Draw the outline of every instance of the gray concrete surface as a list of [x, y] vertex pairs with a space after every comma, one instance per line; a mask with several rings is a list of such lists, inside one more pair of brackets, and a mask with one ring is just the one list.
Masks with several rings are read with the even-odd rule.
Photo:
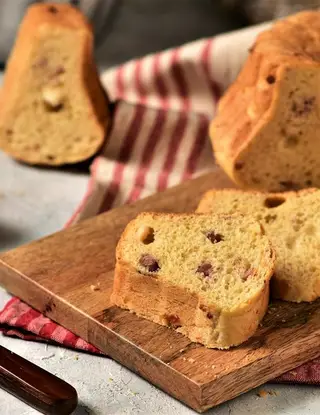
[[0, 192], [0, 250], [7, 250], [26, 242], [54, 232], [62, 227], [81, 200], [86, 188], [89, 173], [81, 172], [68, 172], [61, 170], [34, 168], [20, 164], [7, 157], [4, 153], [0, 153], [0, 167], [1, 171]]

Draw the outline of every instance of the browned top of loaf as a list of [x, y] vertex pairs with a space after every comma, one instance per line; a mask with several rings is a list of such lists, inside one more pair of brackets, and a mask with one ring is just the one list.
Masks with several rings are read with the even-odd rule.
[[[52, 3], [47, 3], [43, 4], [37, 3], [29, 6], [19, 28], [16, 38], [14, 47], [8, 61], [4, 79], [4, 83], [1, 92], [0, 101], [6, 100], [6, 96], [14, 95], [19, 83], [17, 80], [24, 76], [25, 71], [25, 67], [29, 65], [29, 60], [28, 58], [33, 47], [33, 40], [38, 37], [42, 29], [47, 33], [52, 33], [52, 28], [60, 28], [73, 30], [79, 30], [85, 33], [85, 37], [92, 40], [86, 43], [87, 50], [90, 57], [93, 40], [93, 35], [91, 26], [84, 15], [76, 8], [68, 4]], [[0, 105], [0, 113], [6, 111], [7, 106]]]
[[79, 9], [68, 4], [56, 3], [47, 3], [41, 4], [37, 3], [28, 7], [26, 14], [20, 29], [25, 31], [27, 27], [31, 32], [35, 29], [37, 29], [39, 25], [53, 25], [73, 29], [79, 29], [92, 31], [91, 25]]
[[[320, 65], [320, 11], [306, 11], [291, 16], [274, 24], [271, 29], [263, 32], [258, 36], [254, 45], [250, 49], [248, 58], [236, 81], [230, 87], [219, 103], [218, 114], [211, 125], [211, 136], [215, 136], [217, 127], [219, 130], [214, 145], [216, 152], [228, 153], [228, 157], [235, 158], [239, 152], [251, 139], [250, 134], [261, 119], [267, 120], [269, 110], [276, 95], [277, 87], [277, 81], [285, 74], [285, 70], [296, 66]], [[248, 108], [254, 113], [254, 117], [248, 115]]]

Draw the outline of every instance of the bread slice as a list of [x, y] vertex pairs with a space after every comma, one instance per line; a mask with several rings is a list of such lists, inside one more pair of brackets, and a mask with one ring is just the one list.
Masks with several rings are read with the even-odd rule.
[[250, 218], [245, 218], [240, 215], [228, 216], [185, 214], [143, 213], [129, 223], [122, 236], [117, 247], [114, 286], [111, 300], [117, 305], [155, 322], [175, 329], [189, 337], [192, 341], [199, 342], [210, 348], [227, 348], [242, 343], [254, 333], [267, 308], [269, 296], [269, 280], [273, 272], [274, 260], [274, 253], [259, 223]]
[[306, 189], [298, 192], [286, 192], [279, 194], [271, 194], [255, 192], [243, 192], [239, 190], [213, 190], [206, 193], [200, 202], [197, 211], [202, 213], [231, 214], [236, 212], [250, 216], [260, 221], [276, 252], [275, 274], [271, 281], [271, 293], [273, 297], [293, 302], [312, 301], [320, 297], [320, 258], [318, 253], [320, 248], [320, 189]]
[[209, 128], [216, 159], [233, 181], [243, 188], [273, 191], [286, 191], [315, 186], [320, 186], [320, 89], [320, 11], [299, 13], [277, 22], [272, 28], [259, 35], [239, 76], [220, 101], [217, 115]]
[[45, 4], [33, 4], [27, 11], [19, 30], [16, 41], [6, 68], [3, 89], [0, 96], [0, 148], [15, 158], [31, 164], [58, 165], [78, 162], [89, 158], [96, 153], [103, 143], [109, 119], [107, 98], [101, 86], [93, 58], [93, 34], [90, 25], [78, 9], [67, 4]]

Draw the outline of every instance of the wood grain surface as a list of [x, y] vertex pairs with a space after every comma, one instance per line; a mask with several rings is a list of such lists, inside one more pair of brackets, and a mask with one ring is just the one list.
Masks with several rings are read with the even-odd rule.
[[[111, 357], [199, 412], [230, 399], [263, 383], [303, 363], [320, 355], [320, 302], [296, 304], [277, 302], [272, 304], [259, 330], [249, 341], [228, 351], [210, 350], [167, 328], [148, 321], [110, 304], [109, 297], [112, 290], [115, 246], [122, 231], [128, 222], [141, 211], [189, 212], [195, 209], [202, 193], [211, 188], [232, 187], [229, 180], [217, 169], [209, 174], [143, 200], [108, 212], [40, 240], [0, 255], [0, 284], [35, 308], [99, 348]], [[91, 285], [98, 285], [101, 290], [93, 291]]]

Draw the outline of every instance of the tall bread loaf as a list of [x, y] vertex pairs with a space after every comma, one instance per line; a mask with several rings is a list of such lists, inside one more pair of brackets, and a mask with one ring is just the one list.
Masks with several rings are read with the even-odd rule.
[[78, 162], [89, 158], [97, 152], [102, 145], [108, 128], [109, 117], [107, 97], [100, 83], [93, 57], [93, 36], [92, 29], [85, 17], [78, 9], [67, 4], [44, 3], [30, 6], [20, 26], [16, 41], [6, 68], [3, 88], [0, 95], [0, 148], [15, 158], [31, 164], [58, 165]]
[[320, 185], [320, 58], [320, 11], [298, 13], [278, 22], [270, 29], [260, 34], [252, 48], [241, 72], [235, 82], [229, 88], [220, 102], [217, 115], [210, 126], [210, 134], [216, 158], [218, 162], [226, 172], [240, 187], [272, 191], [285, 191]]

